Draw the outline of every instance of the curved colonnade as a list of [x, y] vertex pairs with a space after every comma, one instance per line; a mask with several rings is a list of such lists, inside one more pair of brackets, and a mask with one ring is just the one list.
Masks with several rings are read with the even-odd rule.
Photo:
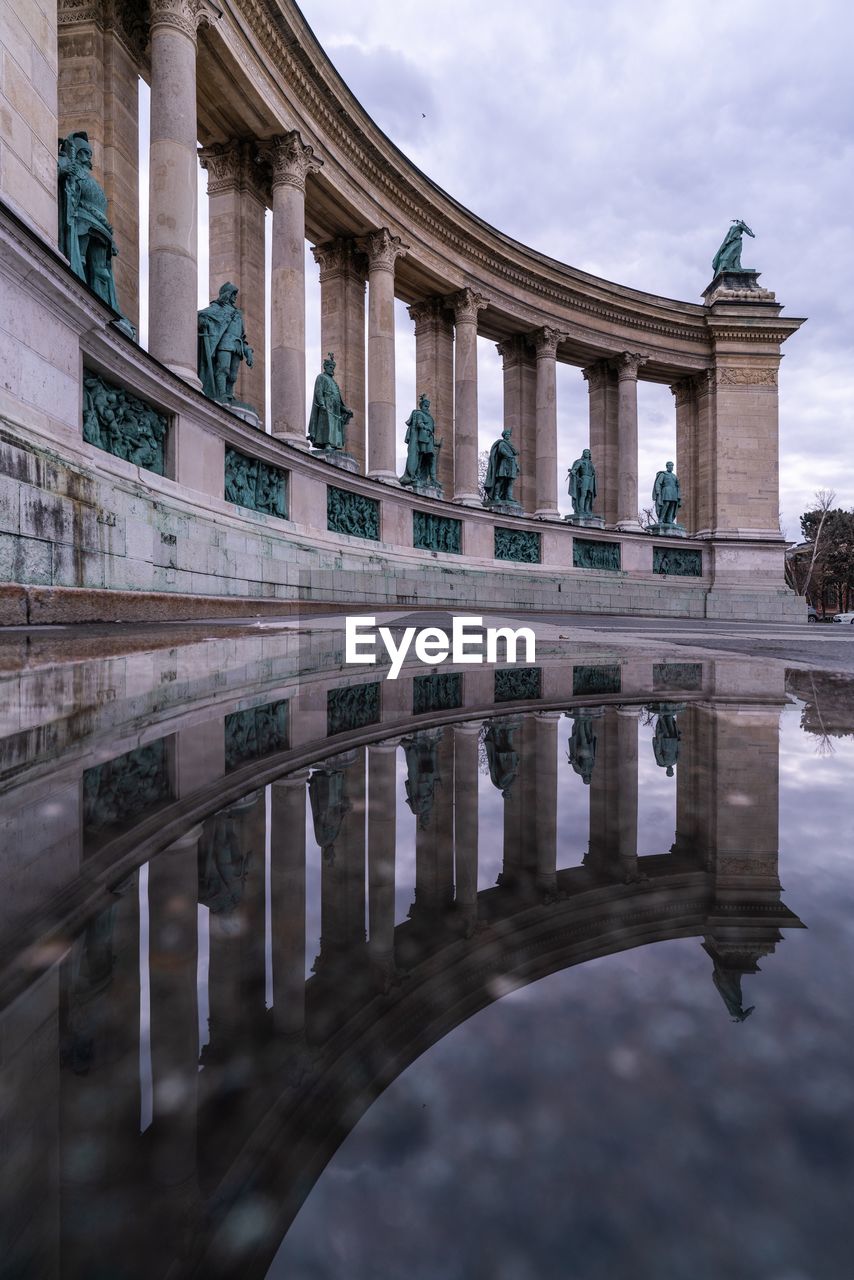
[[[718, 275], [700, 305], [672, 301], [599, 280], [520, 245], [464, 209], [409, 163], [366, 115], [330, 64], [296, 7], [285, 0], [152, 0], [144, 11], [102, 0], [86, 5], [59, 0], [57, 53], [58, 133], [87, 129], [127, 263], [117, 260], [119, 303], [133, 321], [138, 317], [138, 204], [136, 75], [150, 79], [149, 355], [111, 324], [109, 313], [42, 245], [56, 234], [46, 203], [4, 186], [4, 259], [38, 339], [23, 334], [16, 381], [3, 394], [5, 470], [39, 490], [40, 520], [18, 496], [16, 579], [24, 588], [3, 601], [7, 621], [123, 616], [114, 591], [163, 592], [162, 616], [189, 616], [194, 595], [234, 604], [287, 600], [458, 603], [701, 616], [800, 617], [783, 583], [778, 507], [777, 375], [781, 344], [802, 321], [783, 317], [772, 292]], [[271, 406], [268, 436], [200, 394], [196, 372], [196, 140], [209, 177], [211, 289], [230, 278], [240, 285], [248, 332], [260, 356], [265, 346], [265, 209], [272, 209]], [[653, 538], [638, 526], [638, 378], [672, 386], [687, 539]], [[347, 441], [359, 474], [308, 456], [305, 446], [305, 239], [312, 241], [321, 285], [321, 349], [335, 352], [343, 398], [354, 410]], [[443, 502], [402, 491], [395, 478], [395, 436], [404, 413], [395, 405], [394, 298], [408, 302], [416, 341], [417, 393], [429, 394], [443, 446], [439, 466]], [[477, 335], [496, 341], [504, 363], [504, 419], [521, 451], [521, 518], [485, 512], [478, 497]], [[566, 526], [558, 515], [556, 364], [581, 367], [589, 389], [589, 443], [597, 466], [604, 530]], [[162, 477], [81, 439], [81, 382], [87, 375], [146, 402], [169, 423]], [[286, 517], [227, 503], [225, 473], [233, 454], [281, 474]], [[244, 370], [235, 388], [238, 399], [254, 399]], [[263, 387], [263, 357], [250, 385]]]

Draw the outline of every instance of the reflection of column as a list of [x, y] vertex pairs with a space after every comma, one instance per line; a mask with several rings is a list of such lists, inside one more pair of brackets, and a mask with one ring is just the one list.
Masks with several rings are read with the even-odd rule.
[[212, 1056], [221, 1060], [234, 1051], [252, 1016], [263, 1009], [265, 969], [264, 961], [263, 860], [264, 838], [254, 827], [265, 810], [262, 791], [254, 793], [220, 811], [206, 822], [201, 843], [200, 901], [210, 909], [208, 983], [210, 1048], [205, 1050], [205, 1060]]
[[435, 731], [439, 735], [435, 754], [437, 769], [431, 807], [416, 827], [416, 865], [415, 910], [434, 911], [446, 907], [453, 901], [454, 849], [454, 740], [451, 732], [446, 729]]
[[305, 292], [305, 187], [308, 174], [323, 163], [295, 130], [273, 140], [271, 145], [273, 205], [272, 222], [271, 327], [271, 417], [273, 434], [281, 436], [290, 444], [306, 448]]
[[676, 518], [691, 534], [697, 528], [695, 517], [699, 486], [698, 463], [698, 435], [697, 430], [698, 416], [697, 383], [694, 378], [683, 378], [670, 387], [675, 399], [676, 435], [676, 472], [680, 480], [682, 505]]
[[152, 1173], [154, 1182], [164, 1193], [164, 1203], [169, 1214], [166, 1229], [174, 1238], [188, 1227], [187, 1218], [198, 1195], [196, 1153], [198, 1065], [199, 1053], [197, 985], [198, 844], [203, 828], [194, 828], [154, 858], [148, 866], [151, 1054], [153, 1086]]
[[536, 332], [534, 339], [536, 355], [536, 455], [535, 459], [536, 493], [535, 514], [540, 517], [558, 518], [559, 514], [557, 503], [557, 415], [556, 392], [556, 352], [561, 335], [557, 329], [545, 327]]
[[596, 760], [590, 783], [590, 845], [584, 864], [596, 872], [627, 883], [637, 878], [638, 744], [638, 725], [636, 712], [628, 708], [626, 713], [608, 706], [603, 717], [596, 722]]
[[623, 352], [618, 360], [618, 440], [617, 463], [617, 527], [638, 530], [638, 407], [637, 392], [638, 370], [644, 359], [637, 353]]
[[487, 300], [471, 288], [464, 288], [449, 300], [455, 314], [455, 413], [454, 436], [455, 467], [454, 500], [465, 505], [481, 506], [478, 486], [478, 390], [477, 367], [477, 317], [479, 311], [487, 306]]
[[537, 362], [523, 335], [516, 335], [496, 345], [503, 362], [503, 425], [512, 431], [514, 440], [520, 452], [521, 472], [514, 491], [525, 512], [534, 513], [536, 502], [536, 474], [535, 461], [537, 454], [536, 431]]
[[306, 784], [309, 772], [305, 770], [276, 781], [271, 787], [271, 909], [274, 1025], [277, 1031], [291, 1036], [302, 1031], [305, 1017], [306, 873]]
[[478, 791], [479, 763], [478, 758], [480, 723], [462, 723], [454, 726], [454, 842], [455, 850], [456, 904], [469, 932], [477, 920], [478, 847]]
[[536, 815], [537, 887], [548, 894], [554, 892], [556, 885], [557, 833], [557, 757], [558, 723], [562, 717], [562, 712], [538, 712], [534, 717], [534, 765], [536, 777]]
[[597, 496], [593, 511], [603, 516], [606, 525], [614, 525], [618, 520], [617, 480], [618, 458], [618, 382], [616, 372], [604, 359], [583, 370], [583, 375], [588, 384], [589, 400], [589, 443], [597, 479]]
[[416, 370], [415, 403], [423, 393], [429, 397], [431, 404], [430, 410], [436, 423], [436, 439], [443, 442], [438, 456], [437, 476], [446, 498], [452, 498], [454, 489], [454, 328], [443, 299], [432, 297], [408, 307], [409, 314], [415, 324]]
[[522, 879], [529, 881], [535, 876], [537, 864], [537, 788], [535, 766], [535, 728], [533, 718], [525, 716], [516, 726], [515, 741], [519, 756], [515, 777], [504, 795], [504, 824], [502, 884], [515, 885]]
[[405, 253], [408, 247], [385, 227], [368, 235], [366, 242], [369, 264], [368, 382], [368, 475], [389, 482], [397, 482], [395, 430], [395, 334], [394, 311], [394, 268], [397, 257]]
[[396, 741], [368, 746], [368, 797], [369, 956], [376, 972], [387, 978], [392, 971], [394, 960], [395, 866], [396, 820]]
[[240, 288], [237, 304], [243, 312], [247, 337], [254, 353], [252, 368], [241, 362], [234, 390], [235, 397], [256, 407], [263, 417], [265, 398], [265, 223], [266, 199], [259, 177], [255, 142], [243, 139], [204, 148], [199, 154], [202, 166], [208, 173], [209, 223], [209, 295], [213, 300], [224, 282], [232, 282]]
[[220, 11], [206, 0], [150, 0], [150, 55], [151, 75], [149, 205], [149, 347], [151, 354], [180, 376], [199, 387], [197, 371], [197, 185], [196, 40], [199, 23], [214, 21]]
[[361, 956], [365, 941], [365, 751], [358, 749], [355, 761], [344, 768], [344, 785], [347, 804], [334, 845], [324, 851], [321, 876], [321, 950], [319, 968], [327, 961]]
[[338, 238], [315, 247], [313, 253], [319, 267], [321, 319], [321, 351], [324, 358], [331, 352], [336, 360], [336, 377], [344, 403], [354, 412], [345, 429], [345, 450], [356, 460], [360, 473], [366, 470], [365, 302], [366, 264], [353, 239]]

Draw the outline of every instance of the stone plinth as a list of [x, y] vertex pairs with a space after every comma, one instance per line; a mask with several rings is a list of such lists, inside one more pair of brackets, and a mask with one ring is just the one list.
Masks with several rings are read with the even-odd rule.
[[342, 470], [354, 473], [359, 471], [358, 463], [354, 457], [342, 450], [329, 450], [310, 448], [309, 452], [312, 457], [318, 458]]
[[651, 535], [658, 537], [669, 537], [684, 538], [688, 536], [685, 527], [679, 524], [665, 524], [657, 523], [649, 526], [648, 531]]
[[495, 501], [484, 500], [483, 505], [486, 509], [502, 516], [516, 516], [521, 517], [525, 515], [523, 510], [521, 504], [513, 500], [493, 500]]
[[442, 500], [444, 497], [444, 492], [441, 485], [427, 481], [428, 482], [417, 482], [404, 484], [400, 481], [400, 486], [419, 496]]
[[719, 271], [703, 293], [703, 297], [707, 306], [716, 302], [729, 300], [776, 303], [775, 293], [757, 285], [760, 273], [752, 269], [743, 269], [738, 271], [730, 270]]
[[569, 524], [580, 527], [604, 528], [604, 517], [600, 515], [578, 515], [573, 513], [565, 516], [564, 521]]

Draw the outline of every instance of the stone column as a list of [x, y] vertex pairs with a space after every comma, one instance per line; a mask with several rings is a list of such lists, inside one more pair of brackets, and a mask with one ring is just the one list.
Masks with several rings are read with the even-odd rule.
[[557, 762], [558, 724], [563, 714], [559, 712], [537, 712], [534, 718], [534, 756], [536, 780], [536, 810], [535, 819], [537, 863], [536, 870], [537, 888], [550, 896], [556, 890], [557, 851]]
[[254, 406], [263, 419], [265, 402], [265, 228], [266, 194], [260, 178], [257, 151], [254, 141], [243, 139], [204, 148], [200, 153], [200, 160], [208, 175], [209, 219], [209, 294], [212, 299], [217, 297], [220, 286], [228, 281], [237, 285], [240, 291], [237, 304], [244, 313], [246, 334], [254, 352], [253, 368], [249, 369], [242, 361], [235, 388], [236, 398]]
[[397, 743], [395, 741], [368, 746], [368, 881], [369, 957], [376, 975], [386, 981], [390, 978], [394, 964], [396, 817], [396, 765]]
[[535, 515], [541, 518], [560, 518], [557, 503], [557, 414], [556, 391], [556, 350], [561, 337], [559, 330], [544, 326], [533, 335], [536, 358], [536, 402]]
[[515, 493], [525, 512], [533, 513], [536, 506], [536, 427], [537, 361], [523, 335], [515, 335], [496, 345], [503, 362], [503, 424], [513, 432], [513, 439], [520, 451], [521, 474], [518, 479]]
[[446, 498], [451, 499], [454, 491], [454, 328], [443, 298], [433, 297], [410, 306], [408, 310], [415, 326], [416, 354], [416, 381], [414, 406], [423, 393], [431, 400], [431, 411], [436, 424], [436, 439], [442, 441], [436, 473]]
[[675, 398], [676, 424], [676, 472], [679, 478], [682, 497], [682, 505], [677, 516], [678, 522], [684, 525], [689, 534], [696, 530], [696, 516], [699, 488], [698, 459], [698, 415], [697, 380], [689, 377], [674, 383], [670, 388]]
[[197, 259], [197, 176], [196, 53], [197, 29], [201, 23], [216, 21], [220, 12], [210, 0], [150, 0], [150, 47], [151, 81], [149, 205], [149, 352], [174, 372], [199, 388], [197, 361], [198, 264]]
[[288, 1036], [302, 1033], [305, 1018], [306, 880], [306, 786], [309, 771], [304, 770], [271, 784], [271, 914], [273, 981], [273, 1017], [276, 1030]]
[[406, 253], [408, 247], [385, 227], [370, 234], [365, 242], [369, 266], [368, 372], [368, 476], [389, 483], [398, 484], [396, 460], [394, 265], [398, 256]]
[[456, 888], [455, 903], [464, 920], [467, 934], [472, 932], [477, 921], [478, 867], [478, 778], [479, 774], [478, 755], [480, 722], [456, 724], [453, 729], [454, 739], [454, 839]]
[[271, 325], [271, 417], [273, 434], [298, 447], [307, 448], [305, 340], [305, 188], [307, 175], [323, 163], [295, 130], [273, 140], [269, 153], [272, 164], [273, 222], [272, 228]]
[[86, 132], [93, 149], [93, 169], [108, 198], [108, 214], [120, 252], [112, 264], [120, 308], [136, 327], [139, 320], [139, 245], [138, 68], [143, 61], [146, 35], [143, 15], [134, 13], [134, 5], [105, 4], [97, 18], [90, 6], [59, 5], [58, 131], [60, 138], [80, 129]]
[[630, 882], [637, 877], [638, 743], [637, 712], [607, 707], [604, 716], [596, 721], [597, 749], [590, 787], [590, 845], [583, 863], [592, 870], [618, 882]]
[[697, 403], [696, 420], [696, 459], [697, 493], [693, 504], [694, 532], [710, 532], [714, 527], [715, 500], [714, 495], [715, 476], [714, 453], [710, 443], [714, 440], [715, 406], [715, 370], [707, 370], [696, 378], [696, 399]]
[[581, 371], [588, 384], [589, 400], [589, 444], [597, 478], [597, 495], [593, 512], [602, 516], [607, 526], [617, 523], [618, 412], [618, 382], [616, 372], [604, 359]]
[[638, 422], [637, 389], [638, 370], [644, 359], [637, 353], [623, 352], [618, 359], [618, 438], [617, 461], [617, 528], [636, 531], [640, 528], [638, 516]]
[[478, 488], [478, 396], [477, 373], [477, 313], [488, 305], [484, 297], [471, 288], [464, 288], [449, 300], [454, 310], [456, 330], [455, 343], [455, 417], [454, 434], [455, 474], [454, 500], [464, 505], [482, 506]]
[[346, 428], [346, 450], [356, 461], [360, 472], [364, 474], [366, 467], [365, 298], [367, 262], [352, 239], [339, 238], [314, 247], [313, 254], [318, 264], [321, 295], [321, 350], [324, 357], [331, 351], [336, 359], [336, 378], [346, 405], [353, 410], [353, 416]]

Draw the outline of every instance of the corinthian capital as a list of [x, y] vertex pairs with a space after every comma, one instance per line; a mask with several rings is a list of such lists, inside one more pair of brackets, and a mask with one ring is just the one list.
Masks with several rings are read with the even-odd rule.
[[364, 241], [364, 249], [368, 256], [369, 266], [372, 271], [378, 269], [393, 272], [396, 259], [400, 256], [404, 256], [408, 250], [409, 246], [403, 244], [401, 237], [392, 234], [388, 228], [382, 228], [369, 234]]
[[199, 153], [200, 164], [208, 173], [207, 191], [210, 196], [234, 190], [250, 191], [263, 198], [264, 185], [260, 171], [256, 146], [253, 141], [245, 139], [235, 139], [227, 143], [217, 143], [201, 149]]
[[670, 389], [675, 398], [676, 407], [680, 407], [690, 402], [694, 399], [697, 388], [696, 380], [692, 377], [685, 377], [670, 385]]
[[560, 330], [548, 326], [544, 326], [530, 334], [530, 341], [534, 347], [537, 358], [555, 358], [558, 346], [564, 335]]
[[442, 324], [447, 325], [449, 321], [445, 300], [437, 295], [412, 304], [407, 308], [409, 316], [414, 322], [416, 336]]
[[204, 24], [212, 25], [222, 17], [222, 11], [210, 0], [150, 0], [150, 29], [153, 34], [158, 28], [167, 27], [178, 30], [196, 42], [198, 28]]
[[477, 323], [478, 312], [488, 306], [488, 299], [470, 287], [466, 287], [452, 295], [448, 298], [449, 305], [454, 309], [455, 323]]
[[272, 139], [269, 149], [269, 155], [272, 166], [272, 185], [274, 189], [279, 186], [292, 186], [304, 192], [308, 172], [321, 168], [323, 161], [315, 155], [313, 147], [303, 142], [298, 131], [294, 130]]
[[319, 278], [321, 283], [343, 276], [354, 277], [364, 283], [366, 272], [366, 263], [353, 238], [339, 237], [312, 247], [312, 253], [320, 269]]
[[587, 381], [589, 393], [592, 393], [600, 390], [606, 385], [609, 369], [606, 361], [600, 360], [592, 365], [582, 369], [582, 376]]
[[646, 362], [646, 358], [642, 353], [622, 352], [617, 358], [618, 374], [619, 380], [636, 380], [639, 367]]

